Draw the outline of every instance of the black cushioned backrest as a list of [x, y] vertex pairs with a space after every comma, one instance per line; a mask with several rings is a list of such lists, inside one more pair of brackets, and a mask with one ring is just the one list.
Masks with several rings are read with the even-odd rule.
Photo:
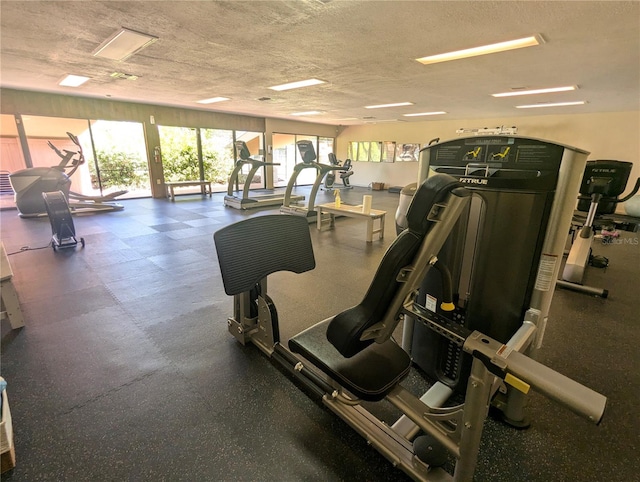
[[248, 291], [263, 278], [272, 273], [280, 271], [289, 271], [300, 273], [314, 269], [315, 263], [308, 222], [304, 217], [285, 215], [267, 215], [250, 218], [233, 224], [214, 233], [214, 239], [226, 295], [234, 295]]
[[334, 153], [330, 153], [329, 152], [328, 157], [330, 164], [335, 165], [339, 164], [338, 163], [337, 158]]
[[402, 283], [396, 281], [398, 274], [403, 267], [410, 265], [423, 240], [434, 223], [426, 219], [434, 203], [443, 202], [451, 190], [462, 185], [457, 180], [447, 174], [438, 174], [425, 180], [416, 192], [407, 213], [408, 227], [398, 236], [387, 250], [363, 299], [359, 304], [335, 316], [329, 325], [327, 331], [327, 338], [344, 357], [352, 357], [372, 343], [373, 340], [360, 341], [360, 337], [364, 331], [383, 319], [390, 304]]

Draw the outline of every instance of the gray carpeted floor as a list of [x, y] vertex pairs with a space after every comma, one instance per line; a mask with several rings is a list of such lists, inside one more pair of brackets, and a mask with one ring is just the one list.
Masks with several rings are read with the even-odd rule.
[[[373, 481], [404, 480], [404, 476], [345, 424], [313, 400], [253, 346], [242, 347], [227, 331], [226, 318], [232, 313], [232, 300], [223, 291], [212, 236], [218, 228], [246, 217], [275, 211], [243, 212], [223, 207], [222, 196], [179, 196], [176, 202], [148, 199], [124, 200], [125, 211], [74, 217], [76, 232], [86, 240], [86, 247], [55, 252], [50, 249], [24, 251], [10, 256], [27, 326], [11, 332], [7, 320], [2, 322], [2, 376], [6, 379], [14, 425], [17, 467], [3, 476], [3, 480], [262, 480]], [[476, 475], [477, 481], [635, 481], [640, 473], [638, 401], [640, 397], [638, 308], [640, 256], [637, 233], [628, 233], [616, 244], [594, 246], [594, 253], [607, 255], [612, 262], [607, 270], [589, 269], [587, 283], [608, 288], [611, 296], [605, 300], [563, 290], [556, 291], [540, 361], [610, 397], [603, 424], [596, 427], [535, 393], [530, 398], [531, 429], [520, 432], [488, 419]], [[388, 210], [385, 240], [365, 244], [365, 223], [341, 217], [332, 231], [319, 232], [310, 226], [318, 268], [306, 274], [278, 273], [270, 278], [269, 291], [277, 306], [283, 339], [359, 301], [394, 234], [394, 214], [399, 195], [375, 190], [373, 208]], [[8, 252], [48, 245], [51, 231], [48, 219], [20, 219], [15, 211], [0, 212], [2, 239]], [[357, 205], [369, 190], [355, 189], [342, 195], [345, 202]], [[332, 200], [330, 193], [320, 193], [319, 202]]]

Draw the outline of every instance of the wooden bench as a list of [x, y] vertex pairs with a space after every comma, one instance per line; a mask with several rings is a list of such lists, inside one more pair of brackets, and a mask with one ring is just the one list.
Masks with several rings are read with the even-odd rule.
[[207, 181], [198, 180], [194, 181], [186, 181], [164, 182], [167, 189], [167, 196], [172, 200], [170, 201], [175, 201], [175, 197], [174, 190], [177, 186], [178, 188], [182, 187], [200, 186], [202, 195], [208, 194], [211, 198], [212, 192], [212, 181]]
[[8, 317], [12, 329], [16, 329], [24, 326], [23, 317], [17, 293], [12, 282], [13, 273], [3, 244], [0, 242], [0, 291], [2, 310], [2, 315]]
[[[379, 233], [379, 239], [383, 239], [386, 211], [372, 209], [367, 213], [362, 212], [362, 205], [357, 206], [341, 204], [341, 207], [336, 207], [334, 203], [327, 203], [314, 206], [317, 213], [317, 229], [322, 230], [323, 219], [322, 214], [327, 212], [330, 216], [330, 227], [333, 228], [334, 224], [335, 215], [339, 215], [363, 219], [367, 219], [367, 227], [366, 242], [372, 243], [373, 234]], [[379, 220], [378, 228], [374, 229], [374, 220]]]

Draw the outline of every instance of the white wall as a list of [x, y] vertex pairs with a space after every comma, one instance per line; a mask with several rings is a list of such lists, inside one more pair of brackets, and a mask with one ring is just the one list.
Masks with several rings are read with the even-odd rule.
[[[524, 117], [463, 120], [433, 120], [416, 123], [387, 123], [345, 127], [337, 138], [336, 145], [336, 154], [341, 161], [347, 158], [348, 145], [350, 141], [395, 141], [399, 143], [417, 143], [426, 144], [432, 139], [438, 137], [443, 141], [457, 137], [456, 129], [503, 126], [517, 126], [518, 135], [543, 139], [573, 146], [591, 152], [589, 159], [610, 159], [633, 162], [634, 167], [625, 192], [630, 191], [640, 174], [640, 111], [590, 114], [528, 116]], [[381, 163], [354, 162], [354, 173], [351, 178], [352, 184], [359, 186], [367, 186], [372, 182], [384, 182], [387, 186], [402, 186], [417, 181], [417, 162]]]

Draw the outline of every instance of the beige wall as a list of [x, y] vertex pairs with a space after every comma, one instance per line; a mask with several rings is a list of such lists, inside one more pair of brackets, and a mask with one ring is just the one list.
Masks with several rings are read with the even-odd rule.
[[[336, 154], [340, 160], [346, 159], [349, 141], [395, 141], [399, 143], [418, 143], [425, 144], [437, 137], [444, 141], [457, 137], [456, 130], [460, 128], [470, 128], [504, 126], [517, 126], [518, 135], [543, 139], [576, 147], [591, 152], [589, 159], [612, 159], [633, 162], [634, 166], [627, 188], [627, 193], [640, 175], [640, 111], [591, 114], [552, 115], [506, 118], [463, 120], [437, 120], [414, 123], [388, 123], [345, 127], [337, 138]], [[416, 162], [381, 163], [355, 162], [352, 184], [359, 186], [365, 186], [374, 181], [380, 181], [392, 186], [402, 186], [416, 181], [418, 167]]]

